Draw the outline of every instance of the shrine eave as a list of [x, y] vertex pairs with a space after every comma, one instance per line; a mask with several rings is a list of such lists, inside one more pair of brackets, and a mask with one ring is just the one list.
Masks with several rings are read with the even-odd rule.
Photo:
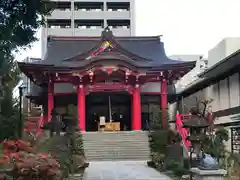
[[185, 62], [173, 64], [165, 64], [158, 66], [153, 67], [152, 66], [151, 71], [157, 71], [172, 70], [187, 70], [186, 74], [188, 72], [195, 67], [196, 63], [196, 61], [191, 61], [189, 62]]
[[[46, 64], [40, 64], [32, 63], [18, 62], [18, 65], [20, 69], [23, 73], [27, 74], [30, 72], [32, 73], [37, 72], [35, 73], [44, 72], [73, 72], [86, 70], [86, 66], [89, 64], [84, 64], [84, 66], [77, 66], [73, 67], [63, 66], [50, 65]], [[137, 68], [146, 70], [146, 72], [156, 72], [174, 70], [180, 70], [185, 71], [185, 73], [189, 72], [191, 69], [195, 67], [196, 61], [192, 61], [190, 62], [184, 62], [176, 64], [165, 64], [157, 66], [151, 67], [152, 66], [148, 66], [140, 67], [142, 66], [137, 66], [137, 64], [133, 65]]]

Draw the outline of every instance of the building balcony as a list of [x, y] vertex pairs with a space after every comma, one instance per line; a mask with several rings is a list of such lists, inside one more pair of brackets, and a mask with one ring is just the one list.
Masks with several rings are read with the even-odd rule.
[[62, 10], [57, 9], [53, 11], [50, 16], [47, 16], [47, 19], [71, 19], [72, 15], [71, 9], [68, 9]]
[[104, 12], [105, 11], [97, 10], [88, 11], [80, 10], [75, 10], [74, 13], [74, 19], [103, 19], [105, 15]]
[[120, 10], [116, 11], [115, 11], [109, 10], [104, 13], [107, 20], [108, 19], [129, 19], [131, 18], [131, 14], [130, 11], [125, 10], [127, 11]]
[[77, 27], [79, 28], [74, 28], [74, 36], [84, 36], [82, 35], [87, 36], [101, 36], [101, 34], [103, 30], [104, 29], [100, 27], [92, 28], [83, 28]]
[[47, 32], [48, 36], [72, 36], [73, 34], [72, 28], [60, 28], [54, 27], [56, 28], [47, 28]]
[[115, 27], [117, 28], [111, 28], [111, 32], [112, 31], [114, 36], [131, 36], [131, 29], [129, 28], [119, 27]]
[[75, 10], [74, 13], [74, 19], [130, 19], [131, 17], [130, 11], [107, 11], [97, 10], [87, 11], [79, 10]]
[[[103, 30], [103, 28], [97, 27], [95, 28], [74, 28], [74, 36], [101, 36], [101, 34]], [[118, 27], [120, 28], [113, 28], [111, 29], [115, 37], [116, 36], [130, 36], [131, 34], [131, 29], [129, 28], [122, 28]]]

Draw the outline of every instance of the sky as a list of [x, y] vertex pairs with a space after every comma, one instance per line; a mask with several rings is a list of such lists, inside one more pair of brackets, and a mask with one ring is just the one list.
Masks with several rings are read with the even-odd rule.
[[[240, 37], [239, 9], [240, 5], [240, 0], [135, 0], [136, 8], [136, 35], [139, 36], [164, 35], [162, 37], [167, 55], [182, 54], [203, 54], [207, 58], [207, 52], [216, 45], [219, 41], [225, 37]], [[35, 42], [32, 47], [32, 48], [17, 55], [16, 58], [19, 61], [28, 56], [33, 57], [41, 57], [41, 46], [40, 42]], [[41, 37], [41, 33], [39, 30], [36, 35], [39, 39]]]

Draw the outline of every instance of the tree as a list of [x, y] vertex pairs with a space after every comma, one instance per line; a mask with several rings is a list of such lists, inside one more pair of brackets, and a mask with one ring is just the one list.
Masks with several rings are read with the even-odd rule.
[[0, 101], [1, 112], [0, 113], [0, 141], [5, 139], [8, 138], [16, 138], [18, 127], [18, 121], [19, 115], [18, 104], [14, 98], [13, 100], [13, 91], [14, 87], [18, 84], [19, 80], [19, 73], [20, 73], [17, 67], [17, 65], [15, 62], [10, 66], [9, 73], [2, 76], [2, 84], [1, 89], [2, 97]]
[[38, 39], [34, 35], [36, 31], [45, 21], [44, 16], [49, 14], [53, 7], [51, 3], [47, 0], [1, 0], [0, 3], [0, 129], [0, 140], [6, 138], [11, 137], [15, 137], [14, 133], [17, 132], [18, 112], [17, 106], [14, 106], [15, 102], [12, 96], [12, 92], [14, 88], [17, 84], [19, 80], [19, 73], [20, 73], [16, 64], [14, 61], [13, 52], [20, 50], [18, 49], [24, 48], [29, 45]]
[[5, 69], [5, 67], [12, 63], [13, 61], [12, 53], [20, 48], [25, 47], [31, 43], [37, 40], [34, 35], [39, 27], [44, 24], [44, 16], [49, 14], [53, 7], [51, 3], [47, 0], [1, 0], [0, 3], [0, 74], [7, 73], [9, 68]]

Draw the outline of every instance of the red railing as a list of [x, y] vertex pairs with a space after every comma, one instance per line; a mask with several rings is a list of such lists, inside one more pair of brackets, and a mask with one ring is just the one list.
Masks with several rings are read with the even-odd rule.
[[189, 151], [191, 145], [190, 141], [189, 141], [186, 139], [189, 133], [189, 130], [186, 128], [181, 127], [183, 126], [183, 120], [190, 117], [188, 116], [190, 115], [185, 115], [179, 114], [177, 111], [176, 118], [176, 129], [177, 131], [181, 137], [183, 143], [187, 150]]
[[44, 118], [43, 114], [42, 114], [39, 121], [38, 122], [37, 128], [36, 137], [39, 137], [42, 133], [43, 131], [41, 127], [44, 125]]
[[36, 117], [31, 116], [27, 118], [29, 118], [25, 123], [24, 131], [27, 132], [31, 132], [36, 135], [37, 138], [40, 134], [41, 136], [42, 131], [41, 127], [42, 127], [44, 123], [44, 119], [43, 114], [42, 112], [40, 116], [34, 116]]

